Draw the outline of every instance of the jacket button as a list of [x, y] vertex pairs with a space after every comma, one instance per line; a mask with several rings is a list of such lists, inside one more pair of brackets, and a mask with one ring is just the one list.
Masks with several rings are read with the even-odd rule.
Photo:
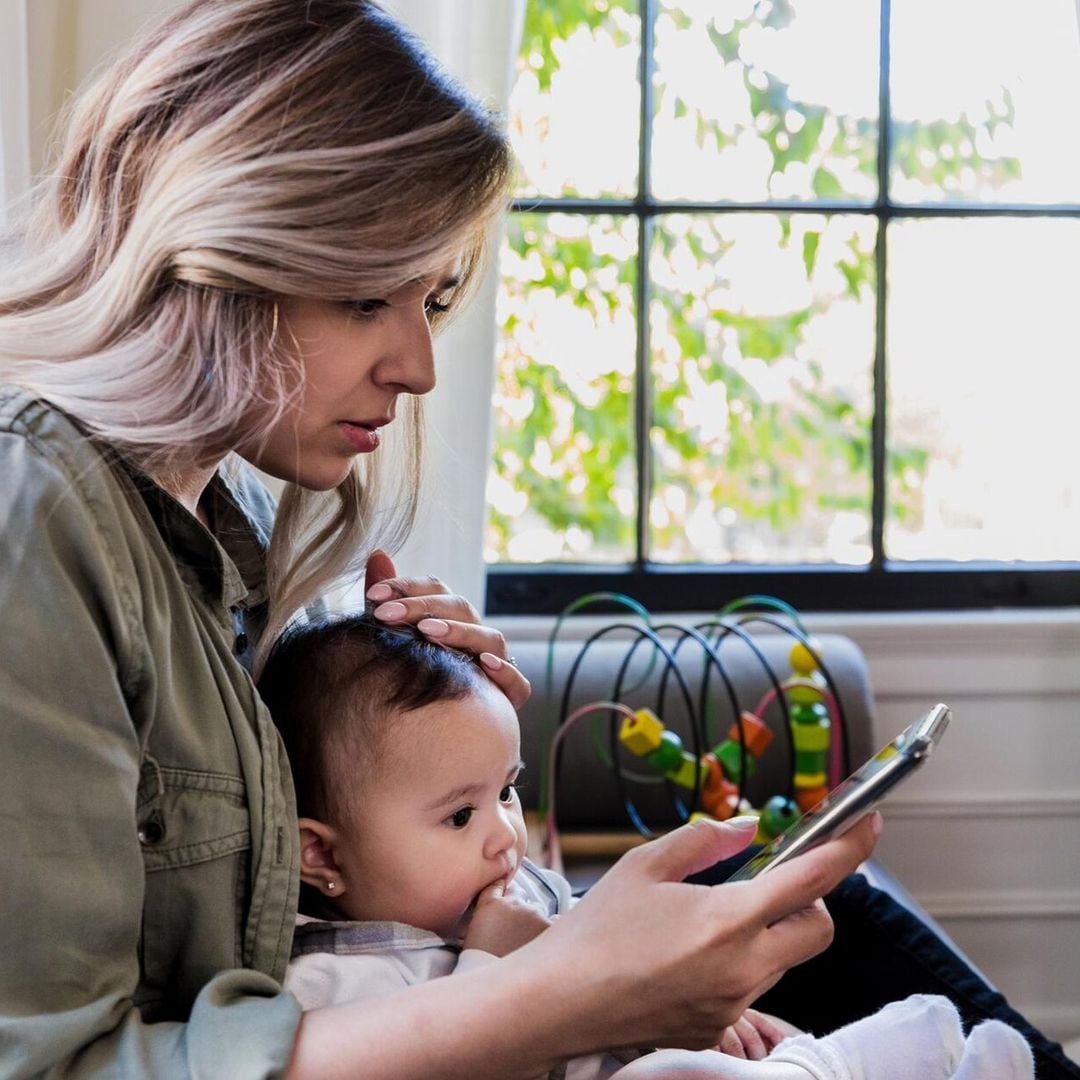
[[138, 828], [137, 836], [141, 844], [146, 845], [152, 845], [157, 843], [164, 837], [164, 829], [161, 823], [155, 819], [150, 819]]

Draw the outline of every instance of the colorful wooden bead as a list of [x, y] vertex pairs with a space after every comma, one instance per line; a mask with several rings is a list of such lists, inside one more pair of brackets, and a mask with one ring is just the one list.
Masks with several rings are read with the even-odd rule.
[[793, 680], [784, 684], [784, 691], [790, 702], [801, 705], [811, 705], [821, 703], [824, 699], [824, 686], [802, 680]]
[[830, 727], [825, 724], [792, 724], [793, 743], [797, 752], [824, 752], [828, 750], [831, 742], [831, 734]]
[[734, 815], [738, 802], [738, 795], [737, 788], [726, 779], [722, 779], [718, 785], [711, 786], [702, 792], [701, 802], [704, 809], [711, 815], [719, 820], [725, 820]]
[[814, 788], [798, 788], [796, 779], [796, 802], [804, 814], [812, 809], [828, 795], [829, 789], [824, 785]]
[[741, 714], [741, 729], [739, 723], [733, 724], [728, 733], [728, 739], [737, 742], [745, 740], [748, 752], [755, 757], [760, 757], [768, 748], [774, 737], [772, 730], [754, 714], [744, 710]]
[[666, 729], [662, 731], [658, 746], [645, 756], [648, 763], [658, 771], [666, 774], [672, 770], [680, 767], [683, 759], [683, 751], [681, 738], [674, 732]]
[[822, 703], [792, 703], [789, 709], [790, 717], [793, 724], [819, 724], [823, 719], [828, 720], [828, 711]]
[[683, 751], [681, 757], [681, 763], [677, 768], [665, 770], [665, 775], [673, 782], [691, 790], [699, 783], [702, 787], [708, 775], [708, 768], [690, 753]]
[[822, 655], [821, 645], [817, 639], [810, 637], [805, 645], [802, 641], [797, 641], [792, 647], [789, 654], [789, 661], [793, 670], [799, 675], [808, 676], [819, 669], [818, 657]]
[[797, 751], [794, 756], [794, 775], [823, 774], [827, 772], [828, 764], [828, 754], [821, 751]]
[[623, 720], [619, 734], [620, 741], [633, 754], [643, 757], [658, 749], [665, 729], [663, 724], [652, 710], [645, 708], [637, 709], [633, 718], [627, 717]]
[[776, 795], [767, 800], [761, 811], [759, 822], [759, 828], [768, 840], [776, 837], [801, 817], [800, 810], [794, 801], [782, 795]]
[[[713, 752], [723, 767], [726, 775], [736, 784], [741, 783], [743, 751], [739, 743], [729, 739], [717, 746]], [[753, 776], [757, 765], [755, 758], [748, 751], [746, 755], [747, 777]]]

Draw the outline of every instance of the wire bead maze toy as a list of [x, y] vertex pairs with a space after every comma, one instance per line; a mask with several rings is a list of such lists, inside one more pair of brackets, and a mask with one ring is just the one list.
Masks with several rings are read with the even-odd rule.
[[[679, 823], [701, 816], [724, 820], [736, 814], [755, 814], [759, 821], [757, 840], [764, 843], [792, 825], [850, 771], [846, 719], [831, 676], [823, 661], [820, 643], [809, 635], [796, 609], [774, 597], [754, 594], [728, 603], [711, 619], [692, 626], [657, 622], [647, 609], [632, 597], [607, 592], [586, 594], [560, 612], [548, 640], [546, 673], [547, 711], [543, 726], [538, 812], [544, 830], [540, 857], [549, 868], [563, 869], [556, 814], [558, 776], [565, 738], [584, 718], [593, 719], [593, 744], [599, 760], [612, 776], [614, 792], [634, 829], [647, 839], [653, 836], [630, 794], [632, 786], [664, 784]], [[555, 708], [554, 655], [557, 635], [567, 617], [595, 603], [628, 608], [629, 617], [612, 621], [588, 637], [574, 658]], [[593, 646], [617, 633], [625, 647], [608, 698], [570, 708], [574, 683]], [[775, 739], [765, 716], [778, 709], [789, 761], [787, 786], [754, 808], [747, 796], [747, 783]], [[743, 706], [722, 654], [732, 639], [740, 641], [759, 666], [769, 687], [750, 709]], [[792, 638], [787, 657], [791, 671], [782, 675], [774, 669], [751, 630], [757, 624]], [[663, 722], [671, 687], [684, 713], [685, 738]], [[698, 654], [701, 674], [694, 694], [685, 649]], [[644, 649], [645, 669], [633, 685], [626, 686], [637, 650]], [[632, 704], [654, 685], [654, 705]], [[732, 719], [718, 738], [718, 716], [723, 710]]]

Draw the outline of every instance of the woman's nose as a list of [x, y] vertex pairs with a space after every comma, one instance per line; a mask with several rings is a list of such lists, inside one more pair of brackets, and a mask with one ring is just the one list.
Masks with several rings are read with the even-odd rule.
[[419, 305], [410, 305], [406, 308], [398, 309], [399, 318], [396, 338], [392, 355], [382, 365], [380, 374], [383, 382], [397, 387], [399, 391], [415, 395], [423, 395], [434, 389], [436, 382], [433, 339], [426, 311]]

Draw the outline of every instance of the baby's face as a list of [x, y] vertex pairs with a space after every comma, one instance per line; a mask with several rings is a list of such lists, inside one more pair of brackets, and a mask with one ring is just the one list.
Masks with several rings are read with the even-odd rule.
[[509, 881], [518, 870], [526, 848], [526, 828], [515, 783], [521, 769], [519, 724], [512, 705], [496, 687], [486, 685], [462, 700], [437, 702], [403, 715], [388, 738], [387, 753], [392, 764], [366, 783], [352, 828], [339, 831], [338, 859], [347, 888], [336, 904], [350, 919], [396, 921], [448, 935], [483, 889], [499, 880]]

